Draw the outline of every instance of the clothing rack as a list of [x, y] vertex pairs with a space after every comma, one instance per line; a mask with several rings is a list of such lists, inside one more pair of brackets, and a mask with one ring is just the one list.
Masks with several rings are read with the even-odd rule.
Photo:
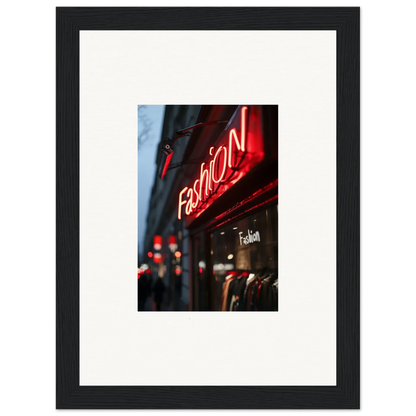
[[220, 309], [222, 311], [278, 311], [278, 269], [265, 267], [255, 271], [251, 270], [243, 270], [239, 269], [229, 272], [223, 285]]

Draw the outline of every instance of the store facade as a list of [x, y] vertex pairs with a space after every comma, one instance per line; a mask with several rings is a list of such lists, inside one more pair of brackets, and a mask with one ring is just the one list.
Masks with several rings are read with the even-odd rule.
[[[149, 211], [144, 250], [155, 255], [154, 240], [160, 236], [165, 243], [160, 249], [161, 263], [151, 265], [168, 287], [164, 310], [214, 311], [278, 311], [278, 106], [249, 105], [231, 106], [200, 106], [196, 123], [207, 123], [192, 130], [189, 136], [177, 140], [172, 158], [163, 180], [156, 176], [150, 204], [150, 209], [163, 196], [166, 202], [158, 215]], [[172, 115], [182, 106], [171, 106], [165, 115], [164, 136], [171, 134], [167, 118], [170, 114], [181, 125], [175, 131], [193, 124]], [[194, 113], [198, 110], [197, 106], [188, 106]], [[208, 124], [216, 121], [227, 121], [222, 124]], [[169, 239], [177, 243], [169, 248]]]

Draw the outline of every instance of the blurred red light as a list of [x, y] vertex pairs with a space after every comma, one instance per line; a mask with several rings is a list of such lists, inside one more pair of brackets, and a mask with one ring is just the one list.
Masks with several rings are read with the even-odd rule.
[[177, 248], [178, 247], [177, 245], [176, 236], [174, 235], [170, 235], [168, 239], [168, 244], [169, 248], [173, 253]]
[[146, 269], [146, 272], [149, 276], [151, 274], [151, 270], [150, 269]]
[[201, 274], [203, 273], [203, 269], [201, 268], [199, 268], [200, 275]]
[[180, 258], [182, 254], [181, 253], [180, 251], [176, 251], [175, 253], [175, 257], [178, 258]]
[[153, 253], [149, 251], [148, 253], [148, 257], [151, 258], [153, 257]]
[[154, 249], [157, 250], [161, 250], [162, 246], [162, 236], [158, 235], [155, 235], [154, 238]]

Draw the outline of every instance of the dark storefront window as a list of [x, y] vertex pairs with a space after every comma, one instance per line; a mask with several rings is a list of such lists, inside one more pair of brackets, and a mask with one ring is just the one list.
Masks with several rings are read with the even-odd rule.
[[211, 243], [212, 285], [212, 298], [211, 302], [213, 310], [221, 310], [221, 298], [226, 277], [233, 273], [246, 273], [250, 275], [255, 274], [261, 276], [261, 273], [273, 274], [273, 279], [277, 279], [278, 261], [278, 204], [218, 229], [210, 235]]
[[206, 300], [207, 292], [206, 277], [207, 273], [206, 269], [205, 248], [203, 234], [199, 232], [194, 239], [193, 244], [193, 273], [196, 278], [194, 280], [194, 310], [202, 311], [207, 310], [207, 304]]

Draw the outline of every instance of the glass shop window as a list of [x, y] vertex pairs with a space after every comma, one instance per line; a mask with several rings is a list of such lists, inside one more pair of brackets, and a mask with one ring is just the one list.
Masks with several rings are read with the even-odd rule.
[[211, 243], [212, 285], [213, 305], [213, 310], [221, 310], [221, 298], [226, 277], [232, 274], [240, 275], [244, 273], [252, 276], [255, 274], [257, 279], [273, 275], [273, 281], [277, 280], [278, 262], [278, 206], [277, 204], [216, 230], [210, 235]]
[[206, 300], [207, 293], [206, 274], [205, 248], [203, 235], [200, 233], [196, 235], [193, 241], [193, 276], [195, 276], [193, 281], [194, 301], [194, 310], [201, 311], [207, 310], [207, 304]]

